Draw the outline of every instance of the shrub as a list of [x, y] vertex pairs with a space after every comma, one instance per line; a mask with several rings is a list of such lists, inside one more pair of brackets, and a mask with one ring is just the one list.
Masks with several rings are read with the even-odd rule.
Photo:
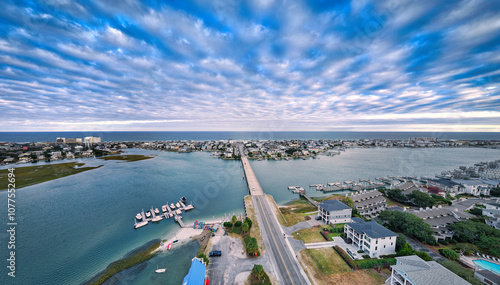
[[417, 250], [416, 255], [425, 261], [432, 261], [433, 259], [433, 258], [429, 256], [429, 254], [423, 251], [418, 251]]
[[232, 228], [233, 224], [230, 222], [225, 222], [224, 221], [223, 226], [227, 228]]
[[370, 258], [370, 256], [365, 254], [366, 255], [362, 255], [363, 258], [366, 259]]
[[241, 227], [242, 223], [241, 221], [236, 221], [235, 223], [235, 227]]
[[438, 242], [441, 243], [443, 245], [447, 245], [450, 243], [446, 240], [443, 240]]
[[365, 260], [361, 260], [355, 261], [355, 262], [360, 269], [364, 269], [373, 268], [376, 266], [374, 265], [382, 266], [382, 264], [387, 263], [391, 264], [392, 265], [396, 264], [396, 259], [394, 258], [380, 259], [372, 258], [374, 259]]
[[362, 250], [358, 250], [357, 253], [364, 253], [364, 251]]
[[342, 258], [352, 269], [356, 269], [356, 267], [357, 267], [355, 263], [351, 258], [351, 257], [347, 255], [347, 254], [340, 246], [336, 245], [334, 248], [339, 254]]
[[207, 266], [209, 263], [209, 258], [205, 255], [207, 254], [201, 253], [200, 253], [195, 256], [198, 258], [202, 258], [206, 264]]
[[248, 224], [249, 226], [249, 228], [251, 228], [253, 223], [251, 219], [248, 217], [246, 217], [244, 222]]
[[457, 260], [459, 258], [459, 254], [452, 250], [448, 249], [439, 249], [439, 253], [443, 256], [449, 259], [453, 260]]

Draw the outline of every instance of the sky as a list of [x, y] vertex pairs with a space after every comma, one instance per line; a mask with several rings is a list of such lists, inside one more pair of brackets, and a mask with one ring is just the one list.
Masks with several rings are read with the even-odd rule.
[[129, 0], [76, 2], [70, 0], [4, 1], [0, 13], [0, 131], [404, 131], [459, 131], [500, 132], [500, 6], [498, 2], [485, 0], [453, 1], [382, 0], [378, 1], [280, 1], [264, 0], [242, 1], [222, 0], [200, 1], [141, 1]]

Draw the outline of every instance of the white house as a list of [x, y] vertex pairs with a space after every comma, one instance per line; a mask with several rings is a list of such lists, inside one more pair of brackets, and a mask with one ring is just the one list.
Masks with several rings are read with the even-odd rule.
[[359, 250], [363, 250], [371, 257], [379, 257], [383, 255], [395, 254], [396, 241], [397, 235], [393, 232], [374, 221], [368, 222], [362, 222], [356, 223], [349, 223], [344, 226], [344, 232], [346, 233], [348, 242], [352, 242], [352, 245], [356, 247]]
[[451, 181], [459, 184], [463, 186], [465, 190], [465, 193], [470, 194], [476, 196], [478, 196], [482, 194], [484, 195], [488, 195], [490, 194], [490, 190], [492, 187], [491, 185], [482, 181], [478, 179], [463, 180], [461, 179], [455, 179]]
[[444, 267], [435, 261], [425, 261], [415, 255], [410, 256], [396, 257], [397, 263], [391, 266], [392, 270], [391, 276], [387, 279], [386, 284], [395, 285], [451, 285], [449, 284], [458, 285], [469, 285], [471, 284]]
[[492, 202], [488, 203], [483, 203], [483, 205], [487, 208], [482, 210], [482, 214], [489, 217], [485, 222], [487, 223], [486, 224], [494, 228], [499, 229], [500, 229], [500, 198], [496, 203]]
[[352, 213], [352, 209], [348, 206], [341, 202], [337, 200], [327, 200], [318, 204], [318, 215], [326, 224], [331, 223], [331, 224], [342, 223], [347, 223], [352, 222], [351, 217]]

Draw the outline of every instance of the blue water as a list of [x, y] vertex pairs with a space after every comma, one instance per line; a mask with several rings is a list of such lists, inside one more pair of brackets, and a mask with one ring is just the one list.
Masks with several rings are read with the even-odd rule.
[[17, 142], [38, 142], [55, 141], [57, 137], [74, 138], [82, 138], [88, 136], [94, 136], [101, 137], [102, 141], [148, 141], [171, 140], [220, 140], [224, 139], [247, 140], [280, 140], [303, 139], [407, 139], [410, 137], [436, 137], [440, 139], [489, 140], [500, 140], [500, 132], [493, 133], [489, 132], [484, 133], [476, 132], [275, 132], [271, 131], [249, 132], [106, 132], [90, 131], [88, 132], [0, 132], [0, 141]]
[[[227, 161], [210, 158], [207, 153], [195, 153], [183, 154], [142, 150], [129, 150], [130, 153], [155, 154], [155, 158], [141, 161], [124, 163], [94, 159], [86, 159], [87, 165], [105, 165], [98, 169], [24, 188], [18, 190], [16, 200], [17, 206], [17, 277], [9, 280], [5, 274], [0, 275], [0, 284], [78, 284], [90, 279], [112, 262], [122, 258], [128, 253], [150, 241], [172, 233], [180, 227], [171, 219], [135, 230], [133, 226], [135, 214], [144, 209], [148, 209], [152, 206], [159, 207], [169, 202], [176, 202], [182, 195], [194, 203], [195, 210], [183, 214], [183, 220], [188, 224], [198, 220], [217, 218], [223, 215], [243, 212], [243, 198], [247, 192], [242, 170], [239, 161]], [[163, 284], [180, 284], [189, 267], [184, 270], [179, 270], [169, 273], [170, 281]], [[0, 205], [7, 205], [6, 191], [2, 191], [0, 198]], [[8, 257], [7, 246], [0, 246], [1, 257]], [[2, 245], [8, 239], [4, 229], [0, 234]], [[0, 217], [7, 217], [6, 207], [1, 207]], [[191, 259], [196, 253], [197, 249], [184, 253]]]
[[500, 265], [495, 263], [490, 262], [485, 260], [474, 260], [473, 262], [481, 268], [495, 272], [495, 273], [500, 275]]
[[[16, 198], [18, 223], [17, 234], [17, 278], [9, 279], [4, 272], [0, 277], [0, 284], [79, 284], [92, 278], [112, 262], [122, 258], [132, 251], [153, 240], [172, 235], [179, 227], [171, 219], [136, 230], [132, 228], [135, 214], [141, 210], [175, 201], [184, 196], [195, 205], [196, 209], [183, 215], [185, 222], [190, 222], [243, 212], [243, 198], [247, 193], [243, 172], [239, 161], [227, 161], [211, 158], [207, 152], [197, 152], [184, 154], [132, 149], [128, 153], [135, 154], [157, 155], [153, 159], [126, 163], [88, 158], [79, 160], [90, 166], [105, 165], [98, 169], [20, 189]], [[310, 184], [398, 175], [431, 175], [480, 161], [500, 159], [500, 150], [476, 148], [444, 149], [361, 148], [348, 150], [335, 157], [320, 156], [320, 160], [268, 161], [251, 161], [252, 165], [261, 184], [266, 192], [273, 195], [279, 204], [298, 198], [285, 188], [290, 185], [300, 185], [306, 187]], [[125, 271], [120, 276], [121, 284], [179, 284], [189, 268], [189, 262], [199, 248], [194, 242], [169, 253], [163, 253], [143, 264]], [[154, 274], [154, 268], [163, 264], [171, 264], [164, 280]], [[0, 193], [0, 205], [7, 205], [6, 190]], [[7, 238], [6, 231], [0, 231], [0, 239], [4, 245]], [[0, 256], [7, 257], [7, 248], [0, 245]], [[6, 207], [0, 207], [0, 217], [7, 217]], [[313, 197], [322, 192], [308, 191]]]

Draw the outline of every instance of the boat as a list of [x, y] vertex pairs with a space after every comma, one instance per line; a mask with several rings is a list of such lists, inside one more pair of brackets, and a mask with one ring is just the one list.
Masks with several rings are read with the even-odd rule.
[[172, 203], [170, 206], [171, 209], [175, 209], [175, 205]]
[[146, 212], [146, 216], [148, 219], [151, 215], [149, 211]]
[[159, 269], [157, 265], [157, 270], [154, 271], [157, 273], [163, 273], [167, 270], [165, 268]]
[[187, 201], [186, 197], [182, 196], [184, 197], [181, 197], [180, 201], [185, 204]]
[[167, 208], [167, 205], [163, 205], [162, 208], [162, 212], [166, 212], [167, 211], [166, 206]]
[[191, 205], [187, 205], [184, 210], [186, 211], [194, 209], [194, 206], [190, 204]]
[[142, 219], [142, 217], [141, 213], [139, 213], [136, 215], [136, 219], [138, 220]]
[[178, 209], [177, 211], [176, 209], [176, 214], [181, 215], [182, 213], [180, 209]]
[[159, 213], [159, 212], [158, 208], [157, 208], [153, 211], [157, 214]]
[[164, 218], [160, 215], [155, 217], [150, 221], [154, 222], [158, 222], [162, 220]]
[[169, 243], [167, 246], [167, 250], [170, 250], [172, 246], [172, 243]]
[[180, 208], [180, 204], [178, 203], [177, 202], [175, 206], [178, 208]]

